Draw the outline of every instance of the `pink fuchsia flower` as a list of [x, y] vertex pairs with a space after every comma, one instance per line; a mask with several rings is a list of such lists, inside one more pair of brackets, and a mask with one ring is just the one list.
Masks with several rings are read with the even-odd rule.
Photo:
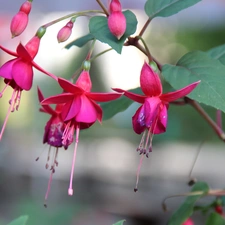
[[73, 84], [66, 80], [61, 78], [58, 79], [59, 85], [64, 89], [64, 93], [54, 96], [48, 98], [42, 101], [42, 105], [57, 104], [64, 104], [61, 114], [63, 120], [66, 125], [63, 135], [63, 143], [70, 142], [73, 137], [75, 131], [76, 131], [75, 144], [70, 181], [68, 192], [69, 195], [73, 195], [72, 182], [77, 149], [79, 140], [79, 134], [80, 130], [88, 128], [94, 124], [98, 120], [100, 123], [102, 120], [102, 108], [94, 101], [102, 102], [111, 101], [119, 98], [122, 94], [114, 93], [97, 93], [91, 92], [92, 84], [89, 73], [89, 71], [83, 70], [75, 84]]
[[[145, 95], [140, 95], [120, 89], [112, 89], [120, 93], [124, 93], [125, 96], [138, 103], [142, 104], [138, 109], [135, 114], [132, 118], [132, 122], [134, 131], [138, 134], [144, 133], [141, 140], [139, 147], [137, 149], [142, 155], [146, 154], [147, 158], [152, 149], [152, 143], [153, 135], [162, 133], [166, 131], [168, 117], [167, 112], [169, 107], [169, 103], [187, 95], [198, 85], [200, 81], [191, 84], [179, 90], [172, 92], [164, 94], [162, 92], [162, 86], [160, 78], [158, 74], [151, 68], [149, 64], [145, 62], [142, 68], [140, 78], [140, 86], [144, 94]], [[137, 183], [138, 181], [139, 171], [143, 158], [142, 156], [137, 175]], [[137, 188], [134, 189], [137, 191]]]
[[60, 29], [57, 35], [57, 39], [59, 43], [62, 42], [66, 41], [71, 35], [72, 34], [72, 30], [75, 20], [75, 18], [72, 18], [65, 26]]
[[10, 28], [12, 36], [13, 37], [19, 36], [25, 29], [27, 26], [29, 17], [28, 19], [28, 17], [31, 10], [32, 4], [32, 0], [26, 0], [21, 6], [19, 11], [13, 18], [10, 25]]
[[24, 46], [20, 43], [17, 48], [16, 52], [13, 52], [7, 49], [0, 45], [0, 49], [11, 55], [15, 57], [14, 59], [10, 60], [4, 64], [0, 68], [0, 77], [3, 77], [6, 84], [2, 91], [0, 93], [0, 97], [2, 97], [4, 92], [9, 85], [13, 88], [13, 92], [11, 98], [9, 102], [10, 106], [0, 134], [0, 138], [1, 140], [8, 118], [11, 111], [12, 113], [15, 109], [18, 110], [21, 98], [21, 94], [23, 90], [29, 91], [31, 89], [33, 80], [33, 67], [57, 80], [57, 77], [54, 75], [49, 73], [36, 64], [33, 60], [37, 53], [39, 48], [40, 40], [40, 36], [35, 36]]
[[110, 14], [108, 17], [108, 27], [111, 33], [119, 40], [124, 34], [126, 30], [126, 19], [124, 15], [121, 10], [121, 8], [122, 8], [119, 0], [113, 0], [110, 2], [109, 9]]
[[[50, 147], [49, 148], [46, 166], [46, 169], [50, 168], [48, 163], [50, 159], [51, 151], [51, 147], [55, 147], [55, 151], [53, 152], [53, 156], [54, 158], [50, 167], [51, 172], [45, 197], [45, 201], [47, 201], [48, 195], [50, 191], [53, 174], [55, 173], [55, 167], [59, 165], [57, 160], [58, 154], [58, 150], [60, 147], [64, 147], [65, 151], [72, 142], [72, 140], [70, 143], [68, 142], [65, 144], [62, 143], [62, 138], [65, 127], [64, 121], [62, 120], [61, 113], [63, 106], [63, 104], [57, 104], [54, 111], [49, 105], [43, 105], [40, 109], [40, 111], [48, 114], [51, 116], [48, 122], [46, 123], [45, 130], [43, 138], [43, 144], [48, 143]], [[38, 94], [39, 102], [41, 103], [44, 99], [44, 97], [40, 89], [38, 87]], [[35, 160], [38, 161], [39, 157]], [[45, 206], [47, 206], [46, 203]]]
[[194, 225], [194, 223], [192, 219], [190, 218], [189, 218], [181, 225]]

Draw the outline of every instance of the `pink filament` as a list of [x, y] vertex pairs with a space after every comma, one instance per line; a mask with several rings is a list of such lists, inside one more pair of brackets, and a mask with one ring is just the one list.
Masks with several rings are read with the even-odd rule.
[[76, 158], [76, 154], [78, 146], [79, 138], [79, 133], [80, 129], [78, 124], [76, 127], [76, 134], [75, 145], [73, 158], [71, 172], [70, 178], [70, 182], [68, 190], [68, 195], [72, 196], [73, 194], [73, 190], [72, 186], [73, 180], [74, 170]]
[[144, 156], [144, 154], [142, 154], [138, 167], [137, 171], [137, 175], [135, 176], [137, 176], [135, 189], [134, 188], [135, 193], [138, 189], [138, 185], [140, 172], [140, 170], [143, 162]]

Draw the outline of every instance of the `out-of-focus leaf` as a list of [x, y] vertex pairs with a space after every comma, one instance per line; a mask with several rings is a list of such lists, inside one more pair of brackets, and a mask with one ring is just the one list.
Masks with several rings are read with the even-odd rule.
[[112, 225], [124, 225], [122, 224], [126, 221], [125, 220], [121, 220], [121, 221], [116, 222], [118, 223], [116, 223]]
[[70, 48], [73, 46], [82, 47], [90, 41], [94, 39], [94, 36], [93, 35], [89, 33], [90, 34], [88, 34], [77, 39], [66, 45], [65, 48], [69, 49]]
[[167, 17], [175, 14], [181, 11], [182, 10], [187, 8], [201, 1], [202, 0], [148, 0], [145, 5], [145, 11], [146, 13], [151, 19], [155, 17]]
[[180, 225], [184, 222], [192, 215], [193, 211], [194, 205], [198, 199], [199, 199], [207, 193], [209, 189], [208, 185], [204, 182], [197, 182], [193, 187], [191, 191], [192, 192], [202, 192], [201, 194], [197, 195], [191, 195], [186, 198], [184, 202], [178, 209], [171, 217], [168, 223], [168, 225]]
[[215, 212], [212, 212], [207, 219], [206, 224], [207, 225], [225, 225], [225, 220], [222, 216]]
[[22, 216], [21, 216], [18, 218], [9, 223], [8, 225], [26, 225], [28, 218], [28, 216], [26, 215]]
[[225, 112], [225, 66], [218, 60], [211, 58], [207, 53], [199, 51], [195, 51], [186, 54], [178, 61], [176, 65], [171, 65], [167, 64], [163, 66], [162, 71], [162, 75], [169, 84], [175, 89], [179, 89], [186, 86], [195, 81], [201, 80], [200, 84], [188, 95], [192, 99], [197, 101], [221, 110]]

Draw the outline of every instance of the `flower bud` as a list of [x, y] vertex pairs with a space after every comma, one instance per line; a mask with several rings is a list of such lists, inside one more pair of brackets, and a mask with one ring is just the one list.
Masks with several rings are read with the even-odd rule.
[[181, 225], [194, 225], [194, 223], [192, 219], [190, 218], [189, 218]]
[[29, 1], [25, 1], [20, 8], [19, 12], [13, 17], [10, 25], [11, 35], [12, 33], [12, 38], [18, 36], [24, 31], [27, 26], [28, 22], [28, 16], [31, 10], [32, 3]]
[[122, 9], [122, 8], [119, 0], [113, 0], [110, 2], [109, 9], [110, 14], [114, 12], [116, 12], [120, 11], [121, 13]]
[[62, 42], [66, 41], [70, 36], [71, 35], [74, 22], [73, 23], [72, 18], [65, 26], [61, 28], [57, 35], [57, 39], [59, 43]]
[[119, 40], [124, 34], [126, 30], [126, 19], [123, 13], [119, 11], [118, 12], [114, 12], [109, 15], [108, 20], [108, 27], [111, 33]]

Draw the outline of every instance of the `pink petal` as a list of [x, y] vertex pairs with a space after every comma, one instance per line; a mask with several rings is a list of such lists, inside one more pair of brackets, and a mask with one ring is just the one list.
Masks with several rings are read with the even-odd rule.
[[[56, 112], [48, 105], [42, 105], [42, 106], [44, 110], [44, 112], [46, 112], [52, 115], [56, 115]], [[41, 91], [39, 87], [37, 88], [38, 92], [38, 98], [40, 103], [44, 100], [44, 96]]]
[[136, 102], [143, 104], [145, 100], [146, 96], [139, 95], [131, 92], [126, 91], [122, 89], [117, 88], [113, 88], [113, 90], [120, 93], [124, 93], [125, 96]]
[[41, 102], [41, 105], [58, 104], [62, 104], [67, 102], [73, 100], [74, 96], [73, 94], [69, 93], [63, 93], [61, 94], [49, 97], [45, 99]]
[[164, 94], [161, 95], [160, 98], [162, 101], [168, 102], [171, 102], [176, 100], [189, 94], [200, 82], [201, 81], [196, 81], [198, 82], [195, 82], [179, 90], [172, 92]]
[[104, 102], [111, 101], [119, 98], [122, 94], [116, 93], [96, 93], [91, 92], [84, 94], [89, 98], [95, 101]]
[[155, 129], [154, 127], [152, 133], [154, 134], [158, 134], [162, 133], [166, 131], [167, 124], [168, 114], [167, 115], [168, 107], [170, 105], [167, 105], [163, 104], [161, 111], [160, 110], [159, 116], [156, 122], [157, 122], [155, 126]]
[[101, 124], [102, 120], [102, 116], [103, 114], [102, 109], [98, 104], [93, 101], [92, 102], [95, 107], [97, 114], [97, 119]]
[[67, 80], [62, 78], [58, 78], [58, 82], [61, 87], [67, 92], [72, 93], [78, 95], [82, 94], [84, 91], [79, 87], [74, 84], [73, 84]]
[[7, 53], [13, 56], [18, 57], [19, 57], [18, 54], [7, 49], [0, 45], [0, 49], [1, 49]]
[[96, 107], [91, 100], [90, 100], [84, 95], [82, 95], [80, 99], [81, 99], [81, 105], [80, 110], [77, 115], [75, 119], [78, 122], [88, 123], [92, 123], [96, 121], [97, 120], [99, 116], [98, 113], [99, 113], [96, 109]]
[[62, 119], [65, 121], [67, 121], [73, 118], [75, 118], [80, 110], [81, 106], [81, 99], [79, 95], [78, 97], [74, 98], [73, 99], [73, 100], [68, 102], [63, 106], [62, 111]]
[[7, 62], [0, 67], [0, 77], [2, 77], [10, 80], [13, 79], [12, 74], [12, 68], [14, 64], [18, 59], [15, 59], [11, 60]]
[[13, 65], [12, 70], [12, 76], [17, 85], [22, 89], [27, 91], [31, 89], [33, 80], [33, 72], [31, 64], [23, 61], [23, 60], [19, 59], [21, 60], [17, 60]]
[[86, 92], [90, 92], [92, 87], [92, 83], [90, 77], [89, 71], [87, 71], [83, 70], [77, 80], [75, 84], [77, 86], [84, 90]]
[[148, 63], [145, 62], [142, 68], [140, 78], [140, 85], [142, 90], [145, 95], [150, 97], [154, 96], [158, 96], [161, 95], [162, 91], [162, 86], [161, 81], [159, 75], [155, 72], [153, 70]]
[[141, 134], [146, 128], [146, 126], [142, 125], [138, 122], [140, 112], [143, 108], [143, 104], [142, 106], [138, 108], [138, 109], [132, 118], [133, 129], [137, 134]]
[[56, 77], [55, 75], [50, 73], [46, 71], [38, 65], [33, 61], [31, 62], [33, 67], [34, 67], [41, 72], [49, 76], [57, 81], [58, 81], [57, 75]]
[[161, 101], [158, 97], [153, 97], [149, 98], [146, 98], [143, 109], [144, 109], [143, 112], [140, 112], [139, 119], [140, 123], [144, 123], [144, 125], [148, 128], [152, 127], [150, 128], [154, 129], [154, 125], [157, 119], [158, 118]]
[[32, 58], [25, 47], [20, 43], [17, 47], [17, 51], [16, 49], [18, 55], [20, 55], [18, 56], [25, 60], [29, 62], [33, 61], [32, 60]]

